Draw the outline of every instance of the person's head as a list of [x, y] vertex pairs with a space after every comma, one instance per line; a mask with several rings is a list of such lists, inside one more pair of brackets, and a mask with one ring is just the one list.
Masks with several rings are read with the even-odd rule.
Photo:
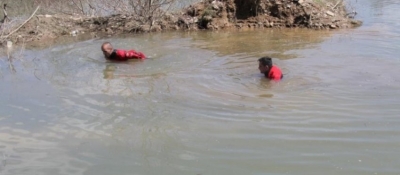
[[272, 58], [271, 58], [267, 56], [265, 57], [261, 57], [263, 58], [258, 59], [259, 65], [259, 67], [258, 67], [261, 73], [268, 73], [273, 64], [272, 62]]
[[106, 58], [109, 58], [113, 51], [113, 47], [110, 42], [104, 42], [101, 47], [101, 49], [103, 53]]

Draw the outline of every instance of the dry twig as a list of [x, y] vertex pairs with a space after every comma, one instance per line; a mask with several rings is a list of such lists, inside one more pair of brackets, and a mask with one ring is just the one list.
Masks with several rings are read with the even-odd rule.
[[7, 4], [4, 4], [3, 7], [3, 12], [4, 16], [2, 20], [1, 19], [1, 23], [4, 23], [9, 21], [8, 15], [7, 12]]
[[340, 4], [343, 3], [343, 0], [339, 0], [336, 4], [336, 5], [331, 8], [334, 9]]
[[2, 36], [2, 38], [7, 38], [17, 31], [24, 25], [35, 15], [38, 10], [40, 6], [38, 6], [31, 16], [22, 24], [17, 28], [11, 32], [7, 35], [6, 36]]

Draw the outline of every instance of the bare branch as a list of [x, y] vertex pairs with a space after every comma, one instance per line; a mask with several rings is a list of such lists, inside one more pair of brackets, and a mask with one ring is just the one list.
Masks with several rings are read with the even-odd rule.
[[7, 38], [15, 32], [17, 31], [31, 19], [36, 13], [40, 6], [37, 6], [36, 10], [32, 13], [32, 14], [26, 21], [13, 31], [9, 33], [9, 34], [4, 37], [2, 35], [2, 38]]
[[3, 12], [4, 16], [2, 20], [1, 19], [1, 23], [5, 23], [5, 22], [9, 21], [8, 15], [7, 12], [7, 5], [6, 2], [3, 6]]

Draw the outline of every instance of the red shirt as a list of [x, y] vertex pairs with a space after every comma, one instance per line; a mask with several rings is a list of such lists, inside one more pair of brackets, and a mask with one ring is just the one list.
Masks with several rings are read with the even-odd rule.
[[268, 76], [266, 73], [266, 77], [273, 80], [281, 80], [283, 77], [281, 70], [277, 66], [273, 65], [268, 73]]
[[114, 50], [110, 56], [109, 59], [111, 60], [115, 60], [124, 61], [130, 59], [145, 59], [146, 57], [142, 52], [138, 52], [134, 50], [126, 50], [114, 49]]

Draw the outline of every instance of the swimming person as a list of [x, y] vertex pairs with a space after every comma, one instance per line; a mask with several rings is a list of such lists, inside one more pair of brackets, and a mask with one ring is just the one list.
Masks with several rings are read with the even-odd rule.
[[270, 57], [266, 56], [267, 57], [263, 57], [259, 59], [258, 58], [259, 66], [260, 67], [258, 67], [261, 73], [265, 74], [265, 77], [270, 79], [273, 80], [279, 81], [280, 80], [283, 78], [283, 75], [279, 67], [275, 65], [273, 65], [272, 60]]
[[106, 59], [109, 60], [121, 61], [125, 61], [129, 59], [145, 59], [146, 57], [142, 52], [138, 52], [134, 50], [130, 50], [114, 49], [110, 42], [104, 42], [101, 47], [101, 49]]

